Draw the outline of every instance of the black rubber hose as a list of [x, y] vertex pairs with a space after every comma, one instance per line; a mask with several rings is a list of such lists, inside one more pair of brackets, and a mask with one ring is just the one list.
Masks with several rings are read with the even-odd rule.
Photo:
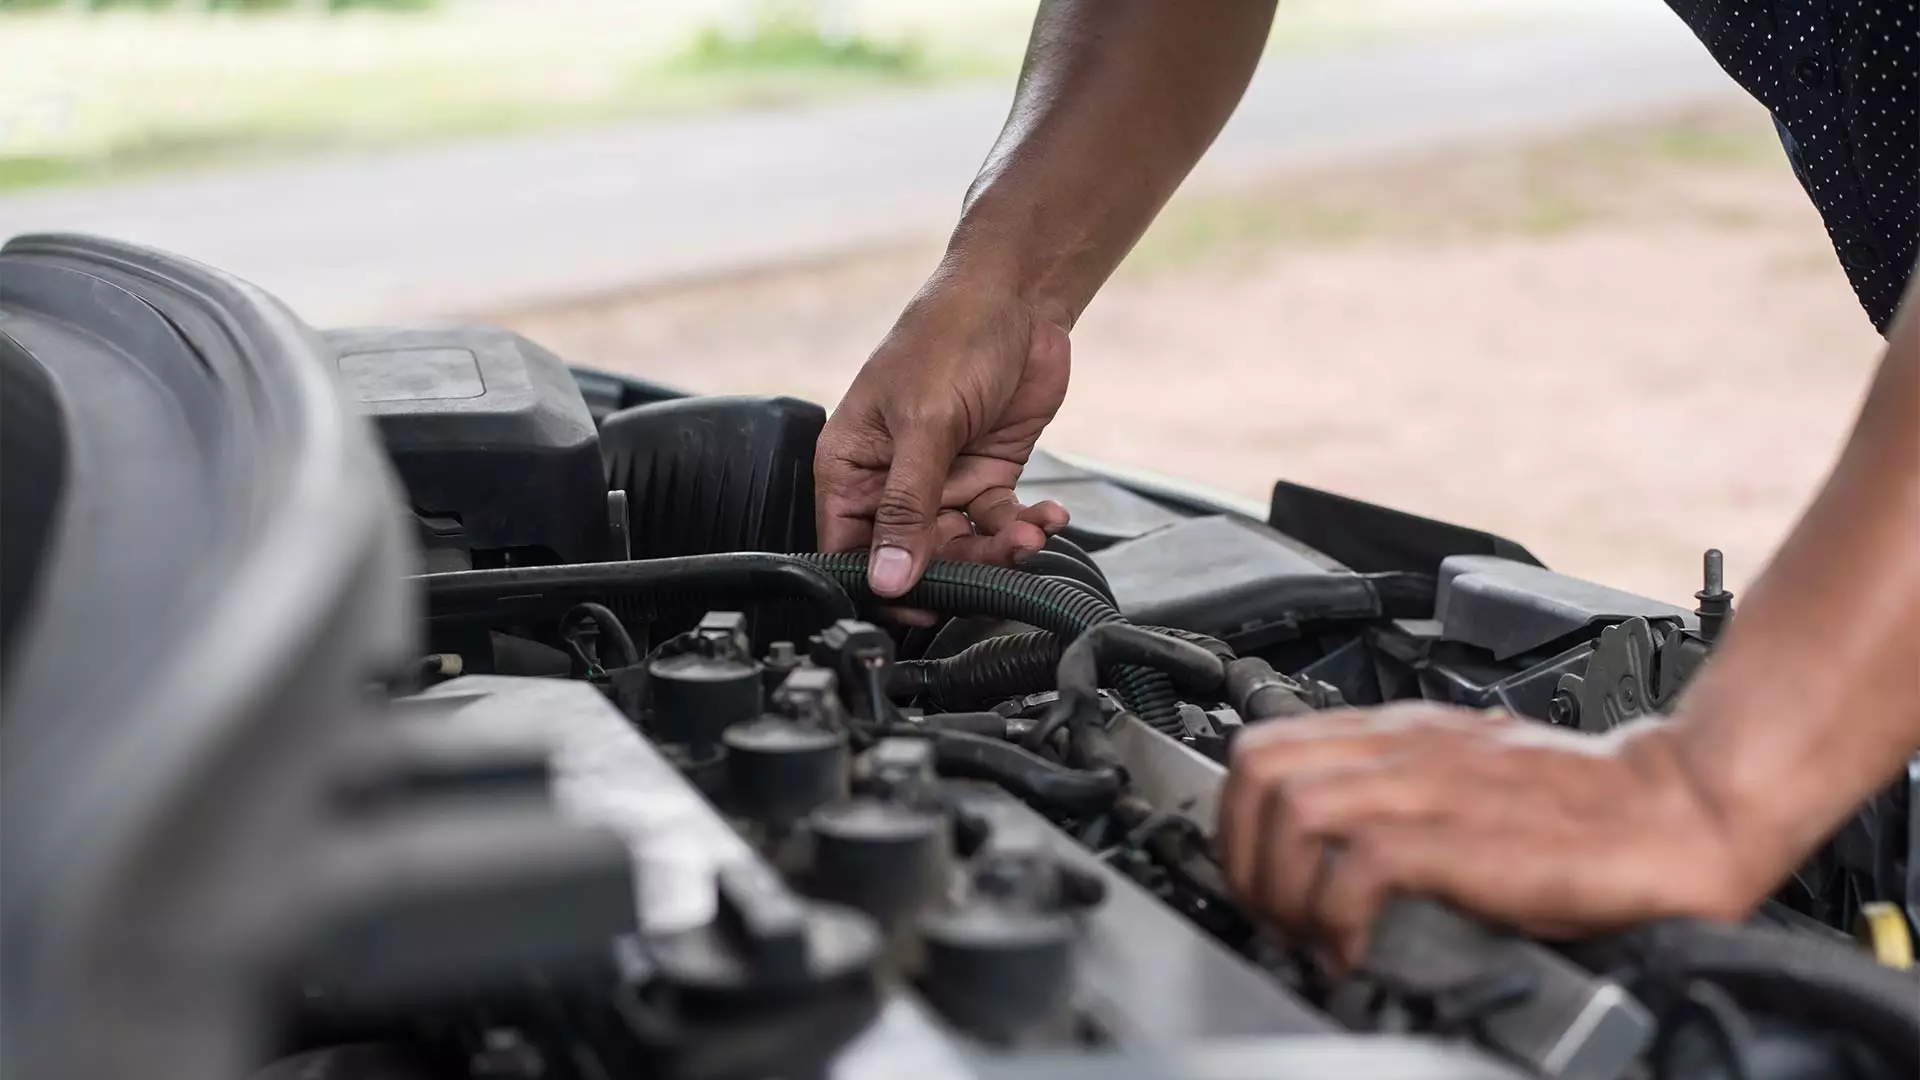
[[1064, 816], [1083, 817], [1104, 812], [1120, 794], [1123, 778], [1112, 769], [1078, 770], [1054, 763], [1004, 740], [964, 732], [946, 731], [934, 733], [936, 767], [941, 775], [990, 780], [1027, 802]]
[[1102, 569], [1092, 555], [1081, 546], [1062, 535], [1057, 534], [1047, 538], [1045, 545], [1046, 551], [1066, 556], [1083, 565], [1100, 584], [1100, 591], [1111, 597], [1113, 592]]
[[902, 597], [882, 599], [874, 596], [867, 585], [867, 555], [863, 552], [793, 556], [823, 570], [857, 601], [931, 610], [949, 615], [985, 615], [1016, 620], [1069, 638], [1094, 625], [1121, 620], [1113, 606], [1071, 584], [1000, 567], [944, 561], [932, 562], [914, 588]]
[[954, 731], [998, 739], [1006, 739], [1008, 730], [1008, 718], [997, 712], [969, 712], [932, 713], [921, 717], [917, 723], [909, 720], [908, 725], [938, 731]]
[[561, 620], [563, 637], [576, 621], [584, 619], [592, 621], [620, 658], [618, 664], [602, 666], [632, 666], [641, 662], [642, 656], [634, 640], [623, 622], [606, 606], [596, 602], [588, 601], [576, 604]]
[[900, 661], [890, 669], [889, 693], [898, 700], [925, 696], [945, 709], [972, 708], [1052, 689], [1061, 650], [1060, 638], [1044, 630], [988, 638], [941, 660]]
[[[898, 700], [925, 697], [944, 709], [978, 708], [1005, 700], [1055, 689], [1062, 648], [1060, 637], [1041, 630], [990, 638], [940, 660], [902, 661], [891, 669], [889, 693]], [[1152, 633], [1195, 644], [1227, 662], [1236, 658], [1233, 650], [1222, 641], [1200, 633], [1170, 627], [1142, 627]]]
[[1124, 779], [1128, 775], [1125, 764], [1107, 728], [1098, 723], [1076, 725], [1070, 731], [1067, 755], [1068, 763], [1079, 769], [1112, 771]]
[[1238, 658], [1234, 649], [1224, 641], [1206, 634], [1175, 627], [1155, 626], [1146, 626], [1142, 628], [1157, 634], [1163, 635], [1198, 645], [1219, 658], [1224, 662], [1229, 662]]
[[1848, 1032], [1874, 1047], [1907, 1076], [1920, 1069], [1920, 978], [1882, 966], [1851, 944], [1768, 926], [1724, 924], [1675, 919], [1567, 947], [1573, 959], [1594, 970], [1636, 969], [1652, 980], [1704, 980], [1724, 988], [1744, 1008], [1794, 1019], [1818, 1028]]
[[[1039, 751], [1063, 724], [1078, 738], [1079, 729], [1099, 726], [1101, 718], [1098, 694], [1101, 672], [1127, 662], [1167, 674], [1180, 683], [1207, 694], [1218, 690], [1226, 674], [1221, 659], [1197, 644], [1123, 623], [1110, 623], [1094, 627], [1076, 638], [1063, 652], [1055, 676], [1060, 699], [1022, 742], [1030, 749]], [[1169, 705], [1177, 705], [1177, 699], [1169, 697]], [[1177, 711], [1171, 710], [1177, 723]]]
[[1092, 591], [1117, 608], [1118, 604], [1111, 587], [1091, 561], [1083, 562], [1059, 551], [1042, 550], [1036, 553], [1021, 567], [1025, 572], [1036, 575], [1063, 578], [1077, 582]]
[[1202, 692], [1218, 691], [1225, 677], [1225, 667], [1220, 658], [1199, 645], [1141, 627], [1120, 623], [1099, 624], [1080, 635], [1062, 652], [1056, 672], [1056, 684], [1063, 698], [1072, 693], [1090, 700], [1099, 692], [1101, 670], [1128, 663], [1150, 667], [1171, 676], [1180, 684]]
[[1312, 713], [1313, 709], [1298, 693], [1298, 685], [1280, 674], [1267, 662], [1255, 656], [1231, 661], [1225, 664], [1226, 699], [1247, 722], [1251, 722]]
[[[1078, 584], [1028, 574], [1017, 570], [973, 564], [937, 561], [931, 563], [916, 586], [902, 597], [884, 600], [887, 604], [932, 610], [951, 615], [986, 615], [1019, 621], [1071, 640], [1093, 626], [1125, 622], [1116, 609]], [[1115, 682], [1124, 704], [1146, 722], [1162, 730], [1178, 729], [1177, 699], [1170, 679], [1158, 671], [1131, 665], [1117, 672]], [[869, 604], [882, 602], [867, 589], [865, 553], [796, 555], [827, 572], [851, 595]]]
[[751, 599], [767, 596], [791, 597], [809, 604], [822, 625], [857, 615], [856, 607], [836, 577], [804, 557], [761, 553], [730, 553], [632, 561], [462, 571], [422, 575], [430, 618], [456, 618], [463, 615], [490, 614], [504, 604], [523, 605], [539, 609], [568, 607], [581, 601], [714, 594]]
[[1115, 606], [1110, 595], [1102, 591], [1095, 585], [1075, 577], [1052, 574], [1035, 574], [1035, 576], [1070, 586], [1081, 591], [1105, 604]]

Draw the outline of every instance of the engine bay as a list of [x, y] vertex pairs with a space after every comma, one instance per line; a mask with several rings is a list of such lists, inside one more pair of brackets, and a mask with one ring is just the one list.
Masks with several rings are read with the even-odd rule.
[[1693, 603], [1665, 603], [1553, 572], [1515, 541], [1280, 481], [1262, 509], [1038, 452], [1022, 477], [1021, 497], [1065, 504], [1074, 522], [1019, 569], [937, 562], [901, 604], [935, 614], [934, 626], [896, 627], [866, 587], [865, 555], [815, 552], [812, 457], [826, 411], [793, 397], [689, 395], [636, 378], [582, 369], [508, 331], [463, 326], [313, 331], [261, 290], [190, 260], [95, 237], [36, 236], [0, 249], [0, 375], [5, 377], [4, 775], [7, 1072], [24, 1076], [463, 1080], [1258, 1077], [1876, 1080], [1920, 1071], [1920, 984], [1911, 968], [1920, 881], [1920, 763], [1867, 803], [1744, 924], [1664, 922], [1582, 941], [1539, 942], [1411, 895], [1388, 903], [1358, 968], [1341, 970], [1244, 910], [1223, 880], [1213, 837], [1225, 762], [1240, 732], [1344, 707], [1425, 699], [1595, 734], [1669, 709], [1738, 611], [1711, 550]]
[[[403, 481], [428, 572], [419, 576], [428, 651], [394, 706], [402, 787], [497, 800], [546, 794], [565, 821], [618, 840], [490, 856], [491, 876], [398, 912], [361, 947], [330, 950], [328, 1006], [303, 1015], [295, 1067], [372, 1042], [432, 1076], [851, 1076], [946, 1068], [962, 1076], [1039, 1061], [1059, 1074], [1144, 1051], [1175, 1075], [1669, 1077], [1904, 1076], [1914, 983], [1874, 963], [1848, 936], [1862, 913], [1905, 908], [1910, 790], [1889, 790], [1746, 927], [1669, 925], [1564, 948], [1528, 941], [1414, 897], [1392, 902], [1361, 971], [1335, 972], [1238, 909], [1209, 846], [1224, 760], [1240, 730], [1333, 708], [1417, 698], [1499, 710], [1593, 733], [1665, 709], [1704, 661], [1734, 607], [1711, 551], [1693, 611], [1552, 573], [1511, 541], [1280, 483], [1265, 521], [1190, 495], [1130, 484], [1045, 454], [1034, 462], [1022, 494], [1061, 499], [1075, 524], [1019, 570], [937, 562], [902, 603], [940, 617], [932, 629], [885, 626], [860, 555], [812, 554], [811, 454], [825, 410], [784, 397], [686, 397], [640, 381], [569, 369], [536, 345], [498, 330], [338, 331], [328, 336]], [[460, 941], [413, 949], [400, 971], [378, 957], [378, 938], [436, 942], [470, 907], [486, 926], [465, 932], [538, 944], [538, 973], [485, 980]], [[1809, 1021], [1803, 996], [1841, 993], [1903, 1018], [1897, 1034]], [[1265, 1049], [1229, 1066], [1201, 1048], [1249, 1038]], [[1813, 957], [1797, 975], [1768, 969], [1780, 950]]]

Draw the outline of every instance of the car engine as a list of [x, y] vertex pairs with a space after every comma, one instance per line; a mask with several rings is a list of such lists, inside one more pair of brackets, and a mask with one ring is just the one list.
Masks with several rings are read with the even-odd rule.
[[[1663, 923], [1584, 942], [1543, 944], [1414, 896], [1391, 902], [1357, 971], [1338, 971], [1241, 910], [1213, 858], [1212, 831], [1224, 764], [1238, 732], [1330, 709], [1417, 698], [1494, 709], [1593, 734], [1667, 709], [1738, 613], [1713, 550], [1691, 609], [1555, 574], [1514, 541], [1281, 482], [1264, 513], [1043, 453], [1026, 470], [1022, 497], [1062, 501], [1074, 524], [1020, 569], [936, 562], [901, 605], [935, 613], [934, 627], [896, 628], [866, 587], [864, 555], [814, 553], [811, 466], [824, 409], [792, 398], [686, 395], [639, 379], [574, 368], [523, 337], [487, 327], [357, 328], [300, 337], [331, 371], [346, 409], [370, 421], [385, 462], [363, 466], [412, 553], [413, 573], [383, 586], [409, 612], [402, 657], [357, 688], [373, 718], [328, 752], [322, 857], [306, 859], [247, 973], [247, 1070], [260, 1077], [472, 1078], [1317, 1077], [1435, 1078], [1908, 1077], [1920, 1066], [1920, 983], [1910, 971], [1920, 767], [1870, 803], [1746, 925]], [[74, 313], [36, 292], [59, 283], [46, 266], [136, 260], [119, 246], [39, 240], [0, 263], [0, 331]]]

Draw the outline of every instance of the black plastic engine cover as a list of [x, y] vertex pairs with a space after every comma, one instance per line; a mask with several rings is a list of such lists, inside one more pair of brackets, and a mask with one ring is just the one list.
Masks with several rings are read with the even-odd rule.
[[601, 432], [608, 489], [627, 491], [632, 557], [651, 558], [735, 551], [801, 552], [815, 548], [813, 476], [814, 448], [827, 417], [823, 407], [786, 396], [715, 396], [664, 401], [622, 410], [604, 419]]
[[1499, 661], [1546, 646], [1593, 626], [1623, 621], [1628, 618], [1669, 619], [1688, 627], [1698, 627], [1698, 618], [1683, 608], [1547, 570], [1542, 567], [1491, 555], [1454, 555], [1443, 560], [1439, 567], [1435, 612], [1445, 638], [1488, 650]]
[[1123, 613], [1136, 623], [1177, 626], [1214, 635], [1249, 648], [1286, 636], [1298, 623], [1327, 618], [1369, 617], [1379, 612], [1379, 599], [1370, 583], [1331, 559], [1258, 522], [1223, 515], [1187, 519], [1145, 535], [1110, 546], [1093, 556], [1112, 588]]
[[607, 513], [598, 437], [584, 397], [561, 359], [517, 334], [491, 327], [463, 327], [342, 329], [327, 332], [344, 386], [377, 425], [420, 521], [430, 569], [599, 561], [607, 556]]

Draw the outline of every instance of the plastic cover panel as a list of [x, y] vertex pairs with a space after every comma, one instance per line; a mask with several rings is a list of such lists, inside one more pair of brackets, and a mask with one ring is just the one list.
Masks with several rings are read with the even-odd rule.
[[335, 364], [345, 390], [375, 422], [415, 509], [430, 518], [457, 517], [457, 533], [442, 525], [429, 544], [477, 552], [535, 548], [549, 554], [526, 561], [588, 562], [606, 557], [606, 508], [598, 437], [588, 405], [571, 371], [553, 354], [517, 334], [491, 327], [343, 328], [324, 335], [337, 354]]
[[1224, 515], [1187, 519], [1136, 539], [1121, 542], [1099, 552], [1094, 559], [1108, 579], [1124, 614], [1135, 623], [1178, 626], [1236, 640], [1276, 627], [1318, 618], [1368, 616], [1378, 611], [1378, 599], [1369, 583], [1326, 557], [1257, 522]]
[[1513, 560], [1485, 555], [1456, 555], [1441, 562], [1435, 611], [1445, 639], [1488, 649], [1499, 660], [1530, 652], [1593, 624], [1619, 621], [1631, 617], [1678, 619], [1692, 627], [1697, 619], [1685, 609]]

